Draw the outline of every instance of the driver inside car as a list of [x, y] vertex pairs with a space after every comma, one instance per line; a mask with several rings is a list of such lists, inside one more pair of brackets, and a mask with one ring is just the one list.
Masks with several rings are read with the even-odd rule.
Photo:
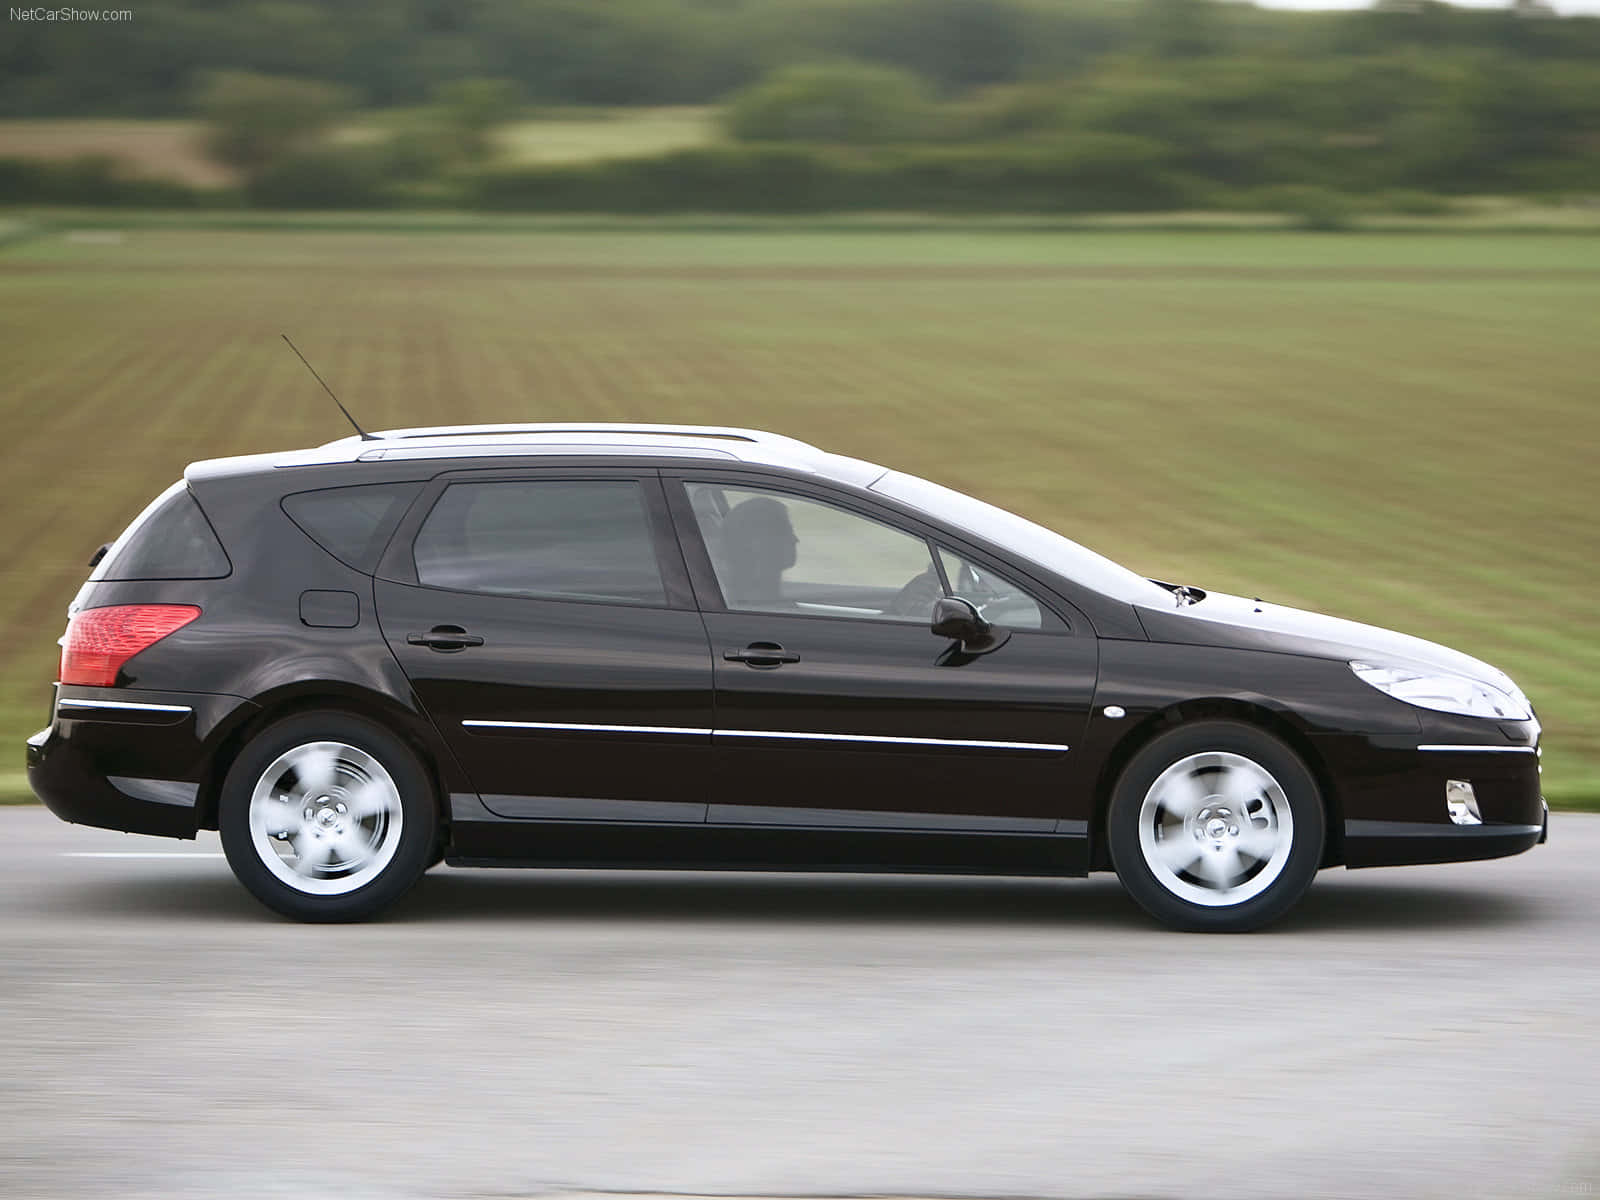
[[768, 609], [784, 609], [793, 607], [783, 594], [782, 574], [796, 564], [798, 540], [786, 507], [774, 498], [758, 496], [746, 499], [733, 507], [722, 521], [721, 535], [727, 570], [726, 587], [728, 604], [737, 607]]

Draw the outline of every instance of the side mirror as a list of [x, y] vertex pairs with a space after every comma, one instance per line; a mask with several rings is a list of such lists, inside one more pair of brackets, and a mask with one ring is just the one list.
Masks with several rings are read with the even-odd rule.
[[998, 630], [982, 616], [972, 603], [959, 597], [942, 597], [934, 603], [930, 629], [934, 635], [959, 641], [961, 652], [971, 655], [983, 654], [997, 649], [1009, 639], [1009, 631]]

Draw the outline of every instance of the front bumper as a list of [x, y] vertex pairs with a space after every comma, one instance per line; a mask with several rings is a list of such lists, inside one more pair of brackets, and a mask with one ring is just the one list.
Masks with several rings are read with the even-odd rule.
[[53, 707], [51, 725], [26, 740], [27, 777], [34, 793], [50, 810], [65, 821], [134, 833], [193, 839], [203, 819], [198, 800], [222, 731], [256, 707], [234, 696], [63, 687]]
[[1500, 823], [1464, 826], [1386, 821], [1345, 821], [1346, 866], [1353, 867], [1459, 862], [1497, 858], [1519, 854], [1547, 840], [1548, 812], [1546, 808], [1537, 824]]
[[[1549, 812], [1541, 794], [1536, 721], [1519, 724], [1496, 723], [1488, 730], [1478, 727], [1423, 728], [1420, 735], [1332, 735], [1318, 739], [1344, 819], [1335, 858], [1350, 867], [1456, 862], [1516, 855], [1547, 840]], [[1459, 825], [1450, 820], [1446, 804], [1446, 784], [1453, 779], [1471, 783], [1481, 812], [1482, 824]]]

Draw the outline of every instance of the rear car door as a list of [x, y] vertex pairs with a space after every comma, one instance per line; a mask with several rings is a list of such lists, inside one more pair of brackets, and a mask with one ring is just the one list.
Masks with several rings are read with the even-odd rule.
[[[857, 498], [801, 482], [668, 474], [667, 490], [710, 635], [716, 679], [716, 774], [708, 820], [719, 823], [991, 833], [1085, 833], [1063, 821], [1073, 783], [1068, 757], [1085, 727], [1095, 685], [1098, 644], [1086, 621], [1069, 619], [980, 555]], [[935, 599], [961, 591], [1012, 636], [998, 649], [982, 655], [964, 655], [928, 628]]]
[[656, 473], [644, 470], [539, 469], [519, 472], [462, 471], [436, 479], [398, 532], [377, 572], [376, 605], [385, 639], [489, 810], [502, 817], [559, 820], [701, 822], [707, 807], [701, 783], [709, 765], [713, 686], [706, 631], [695, 607]]

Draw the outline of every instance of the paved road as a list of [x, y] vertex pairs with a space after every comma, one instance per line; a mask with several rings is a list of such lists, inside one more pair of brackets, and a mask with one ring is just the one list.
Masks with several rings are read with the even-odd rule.
[[9, 1197], [503, 1197], [606, 1190], [736, 1194], [1200, 1197], [1369, 1196], [1582, 1196], [1600, 1192], [1600, 817], [1556, 816], [1550, 845], [1499, 863], [1323, 875], [1299, 912], [1272, 932], [1237, 939], [1171, 935], [1152, 928], [1112, 882], [436, 871], [388, 922], [361, 927], [302, 928], [268, 916], [232, 882], [215, 840], [163, 842], [64, 826], [38, 809], [0, 810], [0, 1194]]

